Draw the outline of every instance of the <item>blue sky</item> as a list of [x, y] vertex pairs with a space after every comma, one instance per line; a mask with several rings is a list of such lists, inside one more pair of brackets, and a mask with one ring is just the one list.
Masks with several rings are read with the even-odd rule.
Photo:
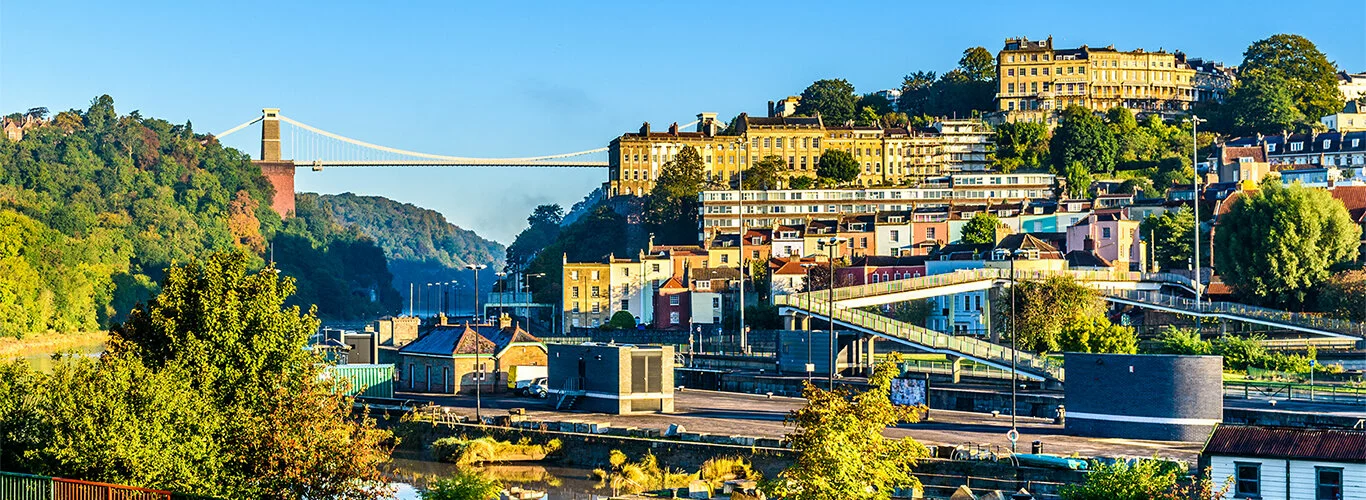
[[[1366, 2], [1352, 0], [1299, 3], [1240, 1], [1056, 2], [770, 2], [431, 2], [73, 2], [0, 0], [0, 111], [9, 112], [42, 105], [55, 110], [86, 107], [93, 96], [111, 94], [120, 112], [136, 111], [178, 122], [191, 120], [198, 131], [218, 132], [252, 118], [264, 107], [280, 107], [286, 116], [356, 139], [410, 150], [458, 156], [526, 156], [592, 149], [648, 120], [660, 128], [712, 110], [726, 119], [740, 112], [764, 113], [766, 101], [799, 92], [814, 79], [842, 76], [863, 92], [896, 87], [905, 73], [921, 69], [944, 71], [954, 66], [963, 48], [980, 45], [996, 52], [1006, 36], [1054, 37], [1058, 46], [1114, 44], [1121, 49], [1175, 50], [1236, 65], [1250, 42], [1282, 31], [1306, 35], [1345, 70], [1366, 71]], [[567, 208], [605, 180], [606, 170], [391, 169], [299, 171], [298, 190], [382, 195], [443, 212], [453, 223], [508, 244], [536, 203], [560, 203]], [[259, 133], [254, 128], [224, 142], [255, 152]]]

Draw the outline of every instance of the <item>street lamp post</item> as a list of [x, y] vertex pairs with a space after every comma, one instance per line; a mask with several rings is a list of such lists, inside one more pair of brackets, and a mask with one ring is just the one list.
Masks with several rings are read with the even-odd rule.
[[475, 287], [473, 297], [474, 295], [474, 317], [477, 323], [481, 323], [483, 315], [480, 309], [479, 295], [480, 291], [479, 282], [479, 271], [484, 269], [488, 266], [481, 264], [467, 264], [465, 268], [473, 271]]
[[[1017, 366], [1018, 358], [1015, 299], [1016, 284], [1015, 261], [1022, 255], [1027, 254], [1023, 250], [1017, 249], [1010, 254], [1010, 278], [1011, 288], [1010, 292], [1011, 310], [1011, 345], [1012, 349], [1011, 364], [1011, 400], [1012, 404], [1011, 413], [1011, 431], [1013, 436], [1018, 436], [1016, 417], [1017, 411], [1017, 391], [1018, 387]], [[1016, 450], [1016, 441], [1012, 439], [1011, 444], [1012, 455]]]
[[814, 294], [814, 289], [811, 276], [811, 269], [818, 265], [814, 262], [801, 264], [806, 273], [807, 318], [805, 322], [805, 328], [807, 335], [806, 341], [807, 349], [807, 360], [805, 368], [807, 373], [807, 381], [810, 382], [812, 372], [811, 368], [812, 362], [812, 331], [811, 327], [812, 307], [812, 297]]
[[839, 245], [848, 240], [847, 238], [832, 236], [826, 240], [826, 245], [831, 248], [828, 258], [829, 265], [828, 290], [830, 358], [830, 366], [828, 382], [829, 384], [829, 390], [833, 390], [835, 374], [837, 365], [837, 344], [834, 325], [834, 311], [835, 307], [834, 303], [833, 292], [835, 278], [834, 271], [834, 255]]
[[[476, 328], [476, 339], [475, 343], [476, 351], [475, 356], [476, 410], [476, 418], [480, 426], [483, 424], [481, 412], [481, 402], [482, 384], [484, 377], [484, 371], [481, 358], [482, 350], [482, 343], [479, 341], [481, 336], [477, 332], [478, 325]], [[473, 271], [475, 283], [474, 295], [474, 299], [476, 318], [476, 325], [480, 324], [479, 317], [479, 291], [480, 289], [478, 285], [479, 271], [487, 267], [481, 264], [467, 264], [465, 268]]]

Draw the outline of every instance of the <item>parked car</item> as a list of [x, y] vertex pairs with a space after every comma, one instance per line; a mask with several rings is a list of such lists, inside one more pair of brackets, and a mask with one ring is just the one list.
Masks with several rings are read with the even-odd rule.
[[533, 380], [526, 390], [524, 394], [533, 397], [544, 399], [548, 397], [548, 385], [545, 377], [541, 377]]
[[542, 376], [524, 380], [516, 381], [513, 391], [517, 396], [526, 396], [533, 395], [533, 388], [538, 385], [546, 385], [546, 377]]

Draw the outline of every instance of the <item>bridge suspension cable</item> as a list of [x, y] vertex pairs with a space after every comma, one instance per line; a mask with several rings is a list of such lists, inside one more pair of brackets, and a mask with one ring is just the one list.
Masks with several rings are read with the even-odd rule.
[[251, 120], [238, 125], [218, 134], [213, 135], [220, 140], [224, 137], [241, 130], [264, 119], [264, 115], [260, 115]]

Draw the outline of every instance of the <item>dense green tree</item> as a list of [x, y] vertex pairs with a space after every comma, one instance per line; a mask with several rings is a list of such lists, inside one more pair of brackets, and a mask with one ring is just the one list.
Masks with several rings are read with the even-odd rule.
[[1323, 190], [1309, 188], [1296, 184], [1286, 187], [1275, 180], [1263, 183], [1259, 191], [1244, 193], [1221, 219], [1215, 235], [1215, 265], [1223, 280], [1230, 285], [1242, 300], [1281, 307], [1300, 308], [1308, 301], [1312, 290], [1327, 280], [1333, 265], [1354, 260], [1358, 257], [1361, 228], [1352, 221], [1342, 203]]
[[1079, 161], [1073, 161], [1067, 165], [1065, 171], [1060, 174], [1065, 180], [1066, 190], [1067, 194], [1074, 198], [1089, 198], [1089, 189], [1092, 182], [1093, 176], [1084, 164]]
[[1158, 341], [1161, 347], [1157, 351], [1162, 354], [1193, 355], [1209, 355], [1214, 354], [1214, 347], [1211, 342], [1203, 340], [1198, 330], [1177, 328], [1172, 326], [1168, 326], [1159, 334]]
[[550, 303], [560, 300], [562, 287], [562, 263], [566, 259], [570, 262], [601, 262], [609, 256], [633, 256], [644, 247], [644, 242], [633, 241], [628, 232], [628, 225], [625, 217], [615, 212], [607, 204], [600, 204], [571, 224], [562, 229], [556, 241], [546, 246], [526, 269], [526, 273], [545, 275], [528, 283], [537, 302]]
[[791, 189], [809, 189], [815, 186], [816, 178], [808, 176], [796, 176], [788, 179], [788, 187]]
[[1140, 234], [1148, 241], [1156, 270], [1167, 270], [1190, 269], [1190, 262], [1194, 240], [1195, 221], [1192, 211], [1183, 207], [1175, 211], [1167, 211], [1149, 216], [1140, 223]]
[[1076, 105], [1063, 110], [1060, 122], [1050, 141], [1050, 153], [1056, 174], [1063, 175], [1077, 161], [1091, 173], [1113, 173], [1116, 163], [1117, 144], [1112, 131], [1090, 110]]
[[703, 160], [692, 146], [684, 146], [675, 157], [662, 167], [654, 187], [645, 200], [645, 220], [661, 243], [691, 243], [697, 241], [697, 215], [700, 204], [698, 196], [704, 186]]
[[317, 318], [285, 304], [293, 283], [272, 269], [251, 273], [252, 259], [239, 251], [220, 253], [169, 268], [160, 294], [112, 331], [108, 352], [97, 361], [69, 357], [47, 375], [26, 374], [24, 367], [0, 367], [0, 371], [17, 382], [0, 383], [0, 403], [0, 463], [10, 470], [169, 489], [228, 498], [371, 498], [385, 490], [379, 467], [390, 458], [383, 444], [390, 436], [365, 417], [355, 420], [352, 400], [323, 379], [317, 357], [305, 349], [308, 337], [319, 327]]
[[1137, 336], [1133, 328], [1114, 324], [1103, 316], [1093, 316], [1088, 318], [1081, 318], [1063, 325], [1058, 338], [1059, 351], [1068, 352], [1083, 352], [1133, 354], [1137, 352]]
[[634, 329], [637, 325], [637, 320], [629, 311], [618, 311], [612, 315], [610, 319], [604, 326], [605, 329], [628, 330]]
[[796, 113], [805, 116], [813, 116], [819, 112], [825, 124], [842, 124], [856, 118], [856, 104], [858, 97], [852, 84], [843, 79], [823, 79], [815, 82], [806, 88], [801, 95], [801, 100], [797, 107]]
[[970, 80], [976, 82], [993, 82], [997, 77], [995, 56], [984, 47], [978, 46], [964, 50], [963, 54], [959, 61], [959, 69], [963, 70]]
[[1299, 35], [1279, 34], [1252, 43], [1244, 53], [1244, 59], [1240, 68], [1240, 86], [1244, 83], [1254, 83], [1263, 78], [1279, 79], [1278, 85], [1283, 85], [1289, 93], [1293, 107], [1307, 122], [1316, 123], [1320, 117], [1335, 113], [1342, 109], [1344, 102], [1343, 96], [1337, 85], [1337, 67], [1309, 40]]
[[743, 172], [743, 182], [745, 190], [760, 190], [777, 189], [781, 178], [780, 173], [787, 167], [780, 156], [770, 155], [760, 159]]
[[911, 472], [918, 460], [928, 455], [926, 448], [911, 438], [891, 439], [882, 435], [886, 428], [900, 423], [918, 421], [920, 408], [892, 405], [889, 395], [892, 379], [899, 375], [902, 356], [898, 353], [892, 353], [875, 367], [866, 391], [859, 393], [841, 387], [829, 392], [808, 383], [804, 386], [803, 395], [807, 402], [804, 407], [792, 411], [787, 420], [795, 429], [785, 437], [796, 455], [795, 463], [779, 473], [770, 493], [779, 497], [795, 500], [839, 499], [889, 499], [896, 488], [916, 488], [920, 483]]
[[995, 153], [996, 160], [1003, 172], [1009, 173], [1021, 168], [1032, 169], [1040, 169], [1047, 165], [1049, 152], [1049, 135], [1047, 127], [1043, 123], [1021, 122], [1008, 122], [995, 127], [994, 133]]
[[874, 93], [870, 93], [861, 95], [855, 105], [855, 108], [861, 111], [865, 108], [872, 108], [875, 113], [879, 115], [892, 112], [892, 102], [881, 95]]
[[1232, 129], [1235, 133], [1246, 134], [1254, 133], [1275, 134], [1295, 130], [1297, 126], [1307, 122], [1309, 118], [1296, 104], [1291, 86], [1287, 80], [1278, 74], [1263, 74], [1255, 72], [1235, 86], [1227, 101]]
[[505, 263], [509, 270], [522, 270], [546, 246], [553, 242], [559, 234], [564, 215], [563, 209], [557, 204], [544, 204], [536, 207], [527, 219], [528, 227], [520, 232], [506, 251]]
[[909, 118], [906, 113], [900, 112], [889, 112], [881, 114], [880, 123], [883, 128], [889, 128], [906, 127], [909, 123]]
[[1366, 322], [1366, 270], [1357, 269], [1335, 273], [1325, 282], [1319, 291], [1319, 310], [1333, 315], [1340, 318], [1356, 322]]
[[917, 71], [909, 74], [904, 77], [900, 90], [901, 94], [898, 98], [898, 110], [911, 116], [915, 116], [927, 114], [933, 98], [932, 91], [934, 84], [937, 80], [936, 72]]
[[1162, 461], [1155, 459], [1141, 459], [1134, 462], [1120, 460], [1112, 463], [1094, 462], [1084, 483], [1063, 486], [1060, 490], [1062, 500], [1221, 500], [1227, 495], [1230, 484], [1224, 483], [1217, 485], [1206, 476], [1189, 479], [1184, 464]]
[[972, 217], [963, 227], [961, 241], [968, 244], [996, 244], [997, 231], [1001, 226], [1000, 218], [988, 212], [979, 212]]
[[821, 155], [819, 163], [816, 168], [817, 177], [838, 184], [846, 184], [856, 179], [862, 169], [855, 159], [847, 151], [836, 149], [826, 149]]
[[[1020, 350], [1040, 353], [1057, 352], [1066, 348], [1078, 349], [1079, 343], [1069, 341], [1065, 334], [1065, 330], [1078, 330], [1072, 333], [1072, 339], [1079, 338], [1082, 331], [1090, 332], [1099, 329], [1084, 325], [1091, 323], [1109, 324], [1105, 315], [1105, 304], [1097, 291], [1067, 276], [1056, 276], [1040, 281], [1019, 281], [1015, 285], [1014, 327], [1017, 333], [1016, 344]], [[997, 297], [998, 303], [992, 306], [997, 313], [995, 324], [1000, 325], [1008, 332], [1011, 324], [1010, 293], [1004, 293]], [[1108, 342], [1102, 341], [1092, 344], [1088, 341], [1087, 345], [1103, 345]]]
[[863, 106], [859, 111], [855, 124], [861, 126], [880, 126], [881, 122], [881, 114], [874, 108], [870, 106]]

